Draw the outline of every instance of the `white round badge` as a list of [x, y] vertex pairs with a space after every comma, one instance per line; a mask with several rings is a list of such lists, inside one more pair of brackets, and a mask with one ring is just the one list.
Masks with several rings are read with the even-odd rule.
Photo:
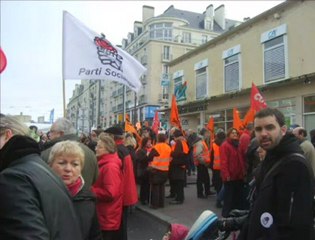
[[265, 228], [270, 228], [270, 227], [273, 223], [273, 218], [271, 214], [267, 212], [265, 212], [261, 215], [260, 219], [261, 225]]

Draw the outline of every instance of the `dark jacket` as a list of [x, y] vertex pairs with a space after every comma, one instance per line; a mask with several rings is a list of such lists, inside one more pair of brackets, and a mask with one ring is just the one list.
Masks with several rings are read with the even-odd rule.
[[184, 153], [183, 146], [181, 140], [177, 140], [176, 143], [175, 147], [172, 152], [171, 155], [172, 159], [170, 163], [169, 170], [169, 178], [172, 180], [185, 180], [186, 168], [187, 164], [189, 160], [189, 153]]
[[[267, 152], [266, 158], [263, 162], [257, 178], [257, 186], [256, 198], [253, 204], [249, 220], [248, 228], [243, 239], [276, 240], [286, 239], [287, 240], [293, 240], [300, 239], [307, 240], [311, 239], [313, 224], [312, 202], [313, 198], [313, 173], [309, 164], [305, 159], [298, 156], [287, 156], [292, 153], [303, 153], [296, 138], [292, 135], [287, 134], [275, 148]], [[270, 174], [268, 172], [278, 160], [284, 161], [279, 166], [272, 170]]]
[[82, 234], [84, 240], [100, 240], [102, 239], [100, 227], [96, 211], [96, 198], [94, 194], [84, 185], [77, 195], [76, 194], [73, 198], [74, 207], [78, 217]]
[[[79, 143], [81, 148], [83, 149], [85, 157], [83, 170], [82, 171], [82, 176], [84, 179], [86, 187], [90, 187], [96, 180], [98, 176], [98, 169], [97, 160], [94, 152], [88, 147], [84, 144], [83, 143]], [[79, 142], [79, 138], [76, 135], [72, 134], [68, 134], [70, 135], [65, 135], [46, 143], [45, 146], [45, 150], [41, 152], [41, 156], [44, 161], [48, 162], [50, 152], [52, 147], [58, 142], [64, 141], [67, 140], [75, 141]]]
[[77, 240], [82, 239], [81, 233], [71, 198], [65, 186], [59, 177], [57, 177], [39, 156], [39, 146], [33, 139], [23, 136], [13, 136], [3, 147], [0, 151], [0, 192], [1, 196], [0, 201], [0, 239], [56, 239], [60, 240], [69, 239]]
[[137, 178], [140, 178], [147, 177], [148, 172], [147, 171], [149, 161], [148, 160], [147, 149], [145, 148], [140, 148], [142, 149], [138, 149], [136, 153], [136, 174]]

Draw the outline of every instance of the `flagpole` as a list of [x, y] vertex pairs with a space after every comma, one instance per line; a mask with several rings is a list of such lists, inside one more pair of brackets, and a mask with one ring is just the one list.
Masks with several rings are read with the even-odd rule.
[[125, 96], [126, 88], [124, 84], [123, 86], [123, 121], [125, 121], [126, 110], [125, 107]]
[[63, 90], [63, 117], [66, 117], [66, 111], [65, 88], [64, 70], [64, 62], [65, 64], [64, 52], [65, 32], [64, 28], [65, 24], [65, 11], [63, 11], [63, 20], [62, 37], [62, 76], [63, 84], [62, 82]]

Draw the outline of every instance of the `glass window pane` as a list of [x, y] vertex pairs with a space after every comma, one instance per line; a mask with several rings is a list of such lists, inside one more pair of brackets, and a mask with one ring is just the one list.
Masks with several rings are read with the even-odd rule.
[[239, 64], [240, 63], [236, 62], [235, 63], [225, 66], [225, 92], [229, 92], [238, 90], [239, 88]]
[[207, 75], [205, 71], [204, 73], [200, 74], [199, 73], [196, 77], [196, 99], [199, 99], [205, 97], [207, 92]]
[[309, 96], [304, 98], [304, 113], [310, 113], [314, 112], [315, 114], [315, 95], [311, 96]]
[[278, 45], [283, 43], [283, 35], [279, 37], [278, 37], [264, 43], [265, 49]]
[[285, 77], [285, 62], [284, 49], [284, 45], [281, 45], [281, 46], [274, 48], [265, 51], [264, 66], [265, 82], [269, 82], [273, 80], [279, 79]]

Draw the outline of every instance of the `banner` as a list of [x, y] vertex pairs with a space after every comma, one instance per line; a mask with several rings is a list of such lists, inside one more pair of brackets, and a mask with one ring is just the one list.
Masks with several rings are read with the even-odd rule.
[[7, 60], [5, 55], [1, 48], [0, 49], [0, 73], [2, 73], [6, 67], [7, 64]]
[[121, 49], [113, 45], [106, 39], [105, 35], [99, 35], [88, 28], [68, 12], [64, 11], [63, 14], [63, 79], [93, 79], [115, 81], [124, 84], [134, 91], [138, 92], [142, 86], [140, 78], [146, 70], [133, 56]]
[[178, 112], [177, 104], [175, 95], [173, 93], [171, 106], [170, 119], [170, 124], [175, 127], [176, 127], [183, 132], [183, 130], [181, 124], [181, 123]]
[[251, 100], [250, 98], [251, 104], [251, 108], [253, 108], [256, 112], [262, 109], [267, 107], [267, 105], [263, 97], [254, 83], [252, 83], [251, 96]]

